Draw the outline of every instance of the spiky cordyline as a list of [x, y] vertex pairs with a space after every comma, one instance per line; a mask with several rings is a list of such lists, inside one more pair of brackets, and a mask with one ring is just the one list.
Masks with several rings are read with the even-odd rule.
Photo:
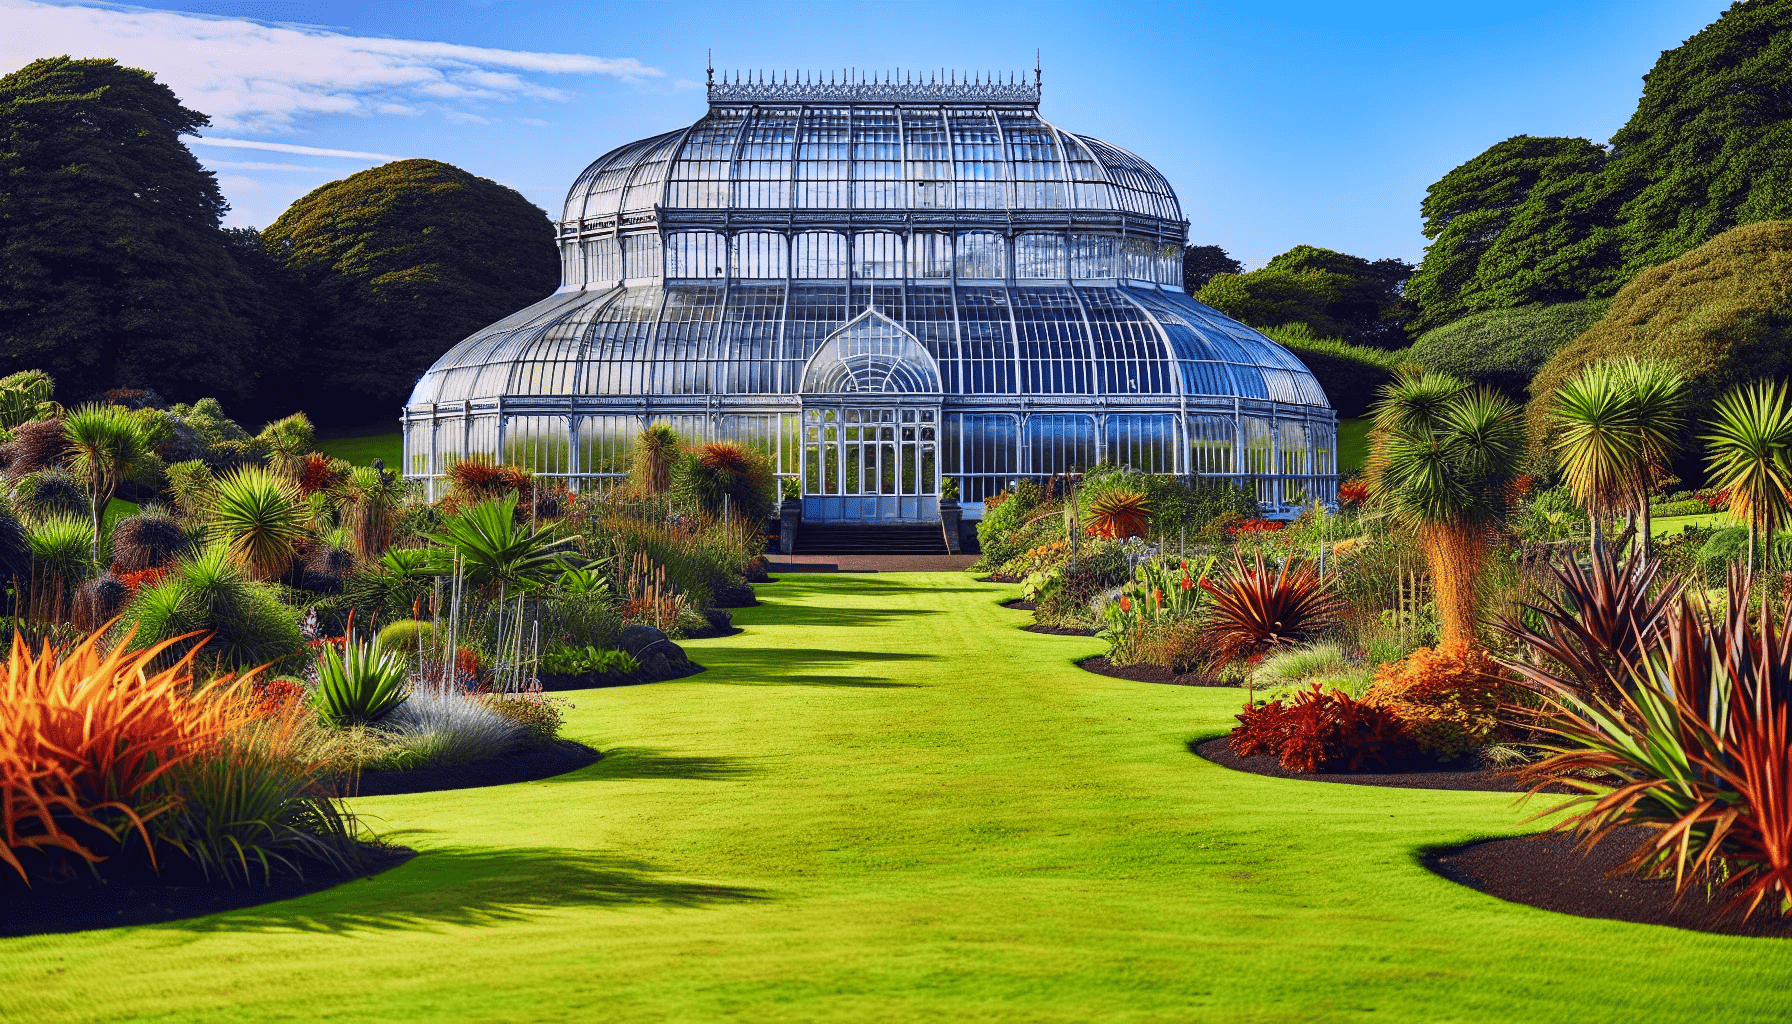
[[1771, 542], [1772, 531], [1792, 518], [1792, 406], [1788, 402], [1786, 385], [1762, 380], [1727, 391], [1717, 402], [1710, 432], [1704, 439], [1710, 444], [1707, 468], [1713, 486], [1729, 493], [1731, 511], [1746, 518], [1749, 528], [1748, 568], [1752, 578], [1757, 540]]

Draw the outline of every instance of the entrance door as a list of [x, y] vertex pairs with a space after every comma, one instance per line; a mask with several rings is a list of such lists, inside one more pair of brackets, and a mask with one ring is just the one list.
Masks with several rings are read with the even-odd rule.
[[819, 521], [938, 521], [938, 409], [841, 405], [823, 408], [808, 406], [803, 411], [803, 441], [804, 519]]

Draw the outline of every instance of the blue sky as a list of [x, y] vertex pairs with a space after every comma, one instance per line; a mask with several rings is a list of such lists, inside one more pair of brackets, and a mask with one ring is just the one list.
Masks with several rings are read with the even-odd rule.
[[45, 55], [112, 56], [152, 71], [216, 123], [194, 151], [220, 175], [236, 225], [264, 226], [309, 189], [394, 156], [439, 158], [514, 187], [556, 216], [567, 186], [584, 166], [613, 146], [688, 124], [702, 114], [705, 49], [713, 48], [718, 69], [1031, 69], [1036, 48], [1043, 51], [1046, 119], [1132, 150], [1162, 169], [1178, 192], [1195, 242], [1222, 245], [1250, 267], [1302, 242], [1371, 257], [1423, 255], [1418, 206], [1431, 182], [1496, 141], [1518, 134], [1609, 137], [1630, 115], [1652, 62], [1722, 13], [1719, 0], [1506, 0], [1494, 3], [885, 3], [881, 4], [442, 2], [173, 2], [132, 6], [0, 0], [0, 72]]

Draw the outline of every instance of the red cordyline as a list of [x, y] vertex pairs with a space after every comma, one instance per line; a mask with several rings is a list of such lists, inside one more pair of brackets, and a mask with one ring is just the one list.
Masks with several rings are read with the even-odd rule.
[[1203, 642], [1209, 652], [1209, 664], [1217, 670], [1238, 659], [1254, 659], [1278, 647], [1304, 643], [1336, 624], [1341, 604], [1328, 583], [1321, 579], [1314, 564], [1290, 557], [1275, 571], [1268, 570], [1260, 551], [1249, 566], [1235, 554], [1233, 570], [1215, 582], [1203, 576], [1199, 585], [1213, 597], [1203, 630]]

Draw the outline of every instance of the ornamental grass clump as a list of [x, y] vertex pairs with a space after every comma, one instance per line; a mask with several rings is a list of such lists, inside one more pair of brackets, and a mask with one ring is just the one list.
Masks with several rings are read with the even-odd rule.
[[406, 769], [460, 764], [509, 753], [529, 739], [530, 728], [498, 713], [484, 703], [480, 697], [457, 689], [428, 687], [408, 692], [379, 723], [379, 729], [395, 738], [396, 750], [375, 767]]
[[160, 581], [141, 589], [125, 607], [116, 630], [123, 643], [143, 647], [172, 640], [181, 653], [197, 647], [201, 638], [206, 638], [202, 661], [240, 668], [285, 661], [301, 654], [304, 647], [295, 612], [282, 603], [274, 587], [250, 578], [221, 545], [215, 545], [177, 563]]
[[159, 666], [170, 652], [168, 642], [133, 650], [128, 640], [103, 653], [101, 632], [64, 651], [46, 645], [36, 652], [15, 636], [0, 689], [0, 827], [0, 858], [28, 883], [39, 873], [63, 874], [69, 857], [96, 864], [120, 852], [135, 836], [153, 867], [157, 848], [150, 828], [183, 804], [178, 788], [166, 784], [168, 775], [216, 748], [221, 739], [249, 718], [248, 704], [238, 698], [250, 676], [199, 683], [193, 675], [194, 651]]
[[217, 483], [210, 512], [209, 539], [227, 550], [229, 557], [255, 579], [268, 579], [281, 575], [290, 567], [305, 536], [306, 507], [293, 483], [269, 470], [251, 465], [236, 469]]

